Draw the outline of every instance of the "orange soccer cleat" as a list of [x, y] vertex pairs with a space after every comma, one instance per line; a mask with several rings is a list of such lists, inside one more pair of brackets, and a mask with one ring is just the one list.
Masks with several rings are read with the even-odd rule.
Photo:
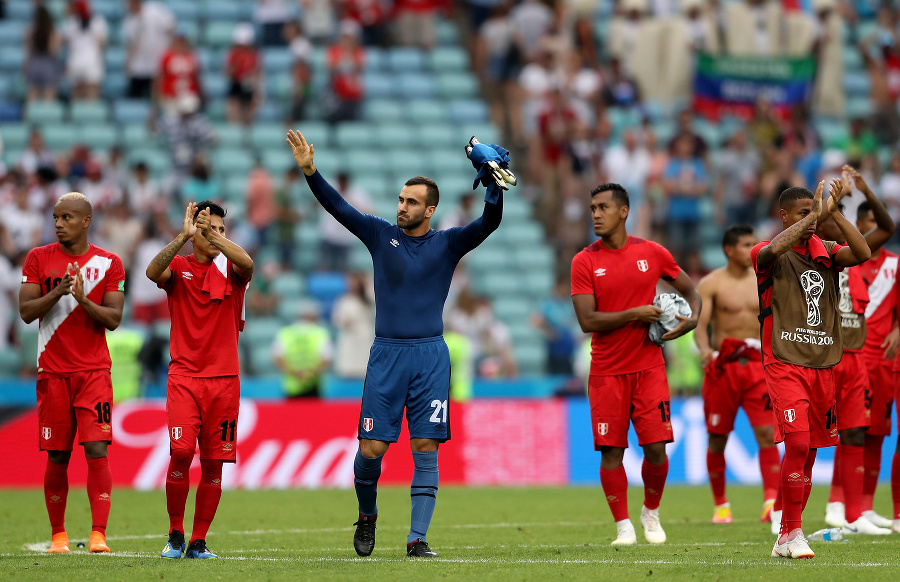
[[107, 553], [111, 552], [110, 548], [106, 544], [106, 539], [105, 534], [97, 531], [91, 531], [88, 547], [91, 553]]
[[70, 553], [69, 542], [67, 534], [64, 530], [63, 532], [52, 535], [51, 544], [50, 548], [48, 549], [48, 553]]

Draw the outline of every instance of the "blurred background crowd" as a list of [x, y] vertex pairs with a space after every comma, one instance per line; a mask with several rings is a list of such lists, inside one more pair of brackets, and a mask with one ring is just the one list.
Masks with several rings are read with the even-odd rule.
[[[811, 186], [852, 163], [900, 220], [900, 115], [900, 23], [893, 3], [870, 0], [117, 0], [0, 0], [0, 372], [8, 376], [33, 374], [37, 324], [26, 326], [17, 317], [16, 301], [23, 258], [32, 247], [54, 241], [51, 212], [55, 199], [72, 189], [84, 193], [94, 205], [92, 241], [122, 256], [128, 275], [125, 325], [109, 337], [123, 395], [135, 395], [164, 372], [168, 356], [166, 295], [142, 275], [146, 264], [176, 234], [187, 201], [217, 200], [228, 210], [226, 234], [253, 254], [257, 267], [247, 300], [242, 366], [247, 376], [281, 374], [286, 395], [318, 395], [327, 377], [362, 379], [374, 327], [371, 266], [366, 249], [314, 202], [283, 141], [286, 127], [298, 127], [316, 147], [318, 167], [356, 208], [394, 220], [397, 193], [406, 177], [431, 175], [442, 189], [436, 228], [468, 224], [483, 207], [463, 147], [470, 136], [509, 147], [520, 185], [507, 196], [502, 227], [461, 264], [447, 302], [444, 320], [454, 365], [454, 395], [468, 398], [472, 379], [548, 375], [564, 379], [586, 375], [585, 337], [578, 328], [569, 300], [568, 269], [572, 256], [592, 240], [588, 192], [599, 182], [621, 182], [631, 194], [630, 233], [666, 244], [692, 278], [724, 263], [719, 239], [725, 225], [751, 223], [762, 240], [780, 229], [774, 202], [787, 185]], [[666, 347], [674, 390], [694, 390], [700, 383], [699, 367], [689, 337]], [[745, 80], [769, 79], [769, 89], [749, 94]]]

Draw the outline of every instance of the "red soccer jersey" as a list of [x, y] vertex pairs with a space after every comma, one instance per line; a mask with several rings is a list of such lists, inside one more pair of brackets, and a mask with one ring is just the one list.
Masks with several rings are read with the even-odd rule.
[[253, 48], [237, 47], [232, 49], [227, 58], [226, 63], [230, 70], [230, 78], [234, 81], [240, 82], [253, 75], [259, 70], [259, 55]]
[[[46, 374], [62, 375], [97, 370], [109, 370], [111, 363], [106, 338], [106, 329], [102, 324], [91, 318], [71, 294], [62, 297], [47, 314], [40, 319], [40, 330], [37, 354], [38, 376]], [[125, 273], [121, 259], [116, 255], [92, 244], [84, 255], [75, 256], [64, 253], [59, 242], [44, 246], [35, 248], [28, 253], [23, 268], [22, 283], [34, 283], [40, 285], [42, 296], [54, 289], [65, 275], [67, 264], [78, 262], [83, 277], [85, 294], [94, 303], [101, 305], [105, 292], [124, 292]]]
[[[596, 308], [602, 312], [618, 312], [653, 303], [659, 278], [675, 279], [681, 270], [670, 253], [657, 243], [630, 236], [627, 243], [622, 249], [608, 249], [599, 240], [578, 253], [572, 261], [571, 274], [572, 295], [586, 294], [594, 296]], [[664, 364], [661, 348], [650, 340], [648, 334], [649, 324], [635, 320], [615, 330], [593, 333], [591, 375], [618, 375], [638, 372]]]
[[[763, 361], [765, 365], [780, 361], [774, 357], [771, 347], [772, 327], [772, 316], [764, 317], [761, 335], [761, 342], [763, 350]], [[763, 241], [756, 244], [751, 251], [751, 260], [757, 276], [758, 285], [768, 279], [774, 266], [774, 263], [764, 270], [760, 270], [757, 263], [758, 255], [761, 250], [768, 245], [770, 241]], [[763, 303], [766, 305], [771, 305], [772, 286], [769, 286], [764, 292], [762, 296]], [[805, 246], [794, 246], [790, 252], [796, 252], [802, 255], [809, 254], [809, 249]], [[843, 245], [838, 244], [834, 246], [832, 253], [832, 258]]]
[[868, 354], [883, 354], [884, 349], [880, 346], [892, 329], [894, 314], [897, 303], [897, 296], [898, 256], [886, 250], [882, 250], [877, 259], [871, 259], [865, 263], [852, 268], [859, 271], [869, 291], [869, 302], [865, 311], [867, 330], [866, 342], [863, 351]]
[[169, 374], [193, 377], [239, 376], [238, 343], [247, 280], [238, 277], [229, 261], [222, 261], [229, 280], [230, 293], [226, 292], [223, 299], [212, 299], [208, 288], [216, 283], [210, 278], [220, 276], [224, 285], [224, 275], [209, 272], [219, 268], [212, 263], [199, 263], [193, 255], [175, 257], [169, 267], [173, 273], [167, 281], [159, 286], [167, 292], [171, 321]]
[[182, 95], [200, 95], [199, 70], [199, 63], [194, 54], [171, 51], [167, 51], [163, 56], [160, 63], [160, 91], [163, 99], [173, 99]]

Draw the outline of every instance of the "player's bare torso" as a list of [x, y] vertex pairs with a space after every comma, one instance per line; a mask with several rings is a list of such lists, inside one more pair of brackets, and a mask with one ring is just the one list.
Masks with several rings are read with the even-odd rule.
[[724, 267], [714, 271], [705, 277], [699, 284], [710, 288], [713, 299], [711, 307], [712, 313], [710, 321], [712, 330], [711, 347], [718, 350], [725, 337], [741, 340], [752, 338], [759, 339], [760, 330], [758, 317], [759, 313], [759, 301], [756, 278], [752, 269], [747, 269], [741, 277], [735, 277]]

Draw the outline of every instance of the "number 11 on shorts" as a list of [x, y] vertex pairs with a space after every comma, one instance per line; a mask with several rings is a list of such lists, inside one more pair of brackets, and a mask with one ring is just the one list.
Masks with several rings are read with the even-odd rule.
[[441, 401], [436, 399], [431, 402], [430, 406], [435, 409], [434, 410], [429, 420], [434, 423], [447, 423], [447, 400]]

